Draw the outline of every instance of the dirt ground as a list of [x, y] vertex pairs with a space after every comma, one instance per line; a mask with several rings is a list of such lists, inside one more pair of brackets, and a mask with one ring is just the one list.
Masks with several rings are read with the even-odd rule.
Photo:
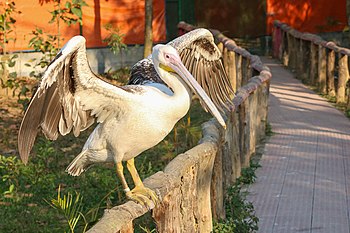
[[10, 155], [17, 154], [17, 137], [18, 131], [23, 114], [24, 114], [22, 105], [17, 102], [17, 97], [9, 97], [0, 95], [0, 155]]

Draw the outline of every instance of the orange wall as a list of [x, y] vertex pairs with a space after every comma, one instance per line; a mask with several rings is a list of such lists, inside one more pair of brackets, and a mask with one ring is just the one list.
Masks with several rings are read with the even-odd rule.
[[336, 31], [342, 31], [346, 25], [346, 0], [282, 0], [267, 0], [267, 33], [271, 35], [272, 25], [274, 20], [279, 20], [300, 31], [314, 33]]
[[[107, 32], [102, 26], [109, 22], [120, 28], [120, 33], [125, 34], [124, 43], [129, 44], [144, 44], [144, 1], [126, 0], [85, 0], [88, 6], [83, 7], [83, 34], [87, 39], [87, 46], [92, 47], [107, 46], [102, 43], [102, 39], [107, 36]], [[36, 27], [40, 27], [46, 32], [50, 34], [57, 34], [57, 25], [47, 23], [51, 18], [49, 11], [53, 11], [55, 5], [49, 0], [15, 0], [17, 10], [21, 11], [22, 13], [13, 17], [17, 20], [15, 27], [16, 41], [9, 44], [9, 50], [27, 50], [29, 41], [33, 37], [31, 33]], [[165, 0], [154, 0], [153, 18], [153, 38], [155, 42], [166, 41], [165, 14]], [[60, 46], [74, 35], [80, 34], [79, 28], [78, 24], [68, 27], [61, 23], [61, 30], [64, 40]]]

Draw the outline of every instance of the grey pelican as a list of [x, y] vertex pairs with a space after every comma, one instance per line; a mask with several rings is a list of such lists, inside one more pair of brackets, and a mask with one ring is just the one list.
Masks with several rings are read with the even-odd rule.
[[[172, 129], [177, 121], [183, 117], [189, 110], [193, 91], [198, 96], [203, 107], [211, 113], [224, 128], [225, 122], [220, 113], [226, 108], [230, 108], [230, 102], [233, 92], [228, 84], [228, 80], [222, 65], [219, 51], [215, 44], [211, 33], [205, 29], [197, 29], [174, 40], [166, 45], [155, 45], [151, 56], [136, 63], [131, 70], [131, 77], [128, 85], [122, 86], [114, 86], [102, 80], [91, 71], [86, 56], [85, 39], [81, 36], [76, 36], [69, 40], [50, 64], [44, 74], [40, 84], [26, 111], [20, 127], [18, 138], [19, 153], [22, 161], [26, 164], [40, 127], [46, 137], [51, 140], [55, 140], [60, 135], [65, 135], [71, 132], [76, 136], [97, 121], [98, 124], [87, 140], [81, 152], [70, 164], [66, 170], [70, 175], [78, 176], [91, 165], [97, 163], [116, 162], [117, 174], [121, 180], [126, 196], [130, 199], [149, 206], [151, 199], [154, 203], [158, 200], [154, 192], [144, 186], [138, 174], [134, 164], [134, 157], [161, 142]], [[126, 161], [127, 166], [135, 185], [134, 189], [130, 190], [123, 173], [122, 161]], [[198, 82], [193, 78], [192, 74], [197, 78]]]

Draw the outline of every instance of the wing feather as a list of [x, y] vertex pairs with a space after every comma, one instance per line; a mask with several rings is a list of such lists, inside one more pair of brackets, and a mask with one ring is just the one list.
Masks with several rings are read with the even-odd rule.
[[71, 38], [50, 64], [44, 74], [38, 90], [34, 95], [21, 123], [18, 138], [19, 153], [23, 162], [27, 163], [29, 155], [34, 143], [38, 132], [41, 129], [46, 137], [52, 140], [56, 140], [59, 134], [65, 135], [71, 132], [76, 136], [93, 124], [95, 120], [102, 122], [106, 120], [110, 117], [119, 115], [122, 109], [128, 108], [133, 101], [132, 87], [126, 88], [117, 87], [105, 82], [99, 78], [91, 71], [86, 57], [85, 40], [82, 36], [78, 36]]
[[[226, 109], [229, 109], [233, 105], [232, 100], [235, 95], [223, 65], [220, 51], [215, 44], [213, 36], [210, 31], [203, 29], [196, 29], [181, 36], [168, 43], [178, 51], [183, 63], [212, 100], [218, 109], [222, 112]], [[133, 66], [131, 70], [131, 76], [129, 84], [144, 84], [150, 82], [160, 83], [166, 85], [159, 77], [155, 70], [150, 57], [147, 58], [140, 61]], [[151, 71], [155, 73], [153, 75], [149, 75]], [[144, 66], [146, 62], [148, 66]]]
[[168, 43], [170, 45], [177, 49], [184, 64], [188, 70], [189, 70], [206, 92], [220, 111], [224, 109], [229, 109], [232, 104], [232, 100], [234, 96], [234, 91], [223, 66], [221, 53], [215, 44], [212, 34], [207, 29], [197, 29], [183, 35]]

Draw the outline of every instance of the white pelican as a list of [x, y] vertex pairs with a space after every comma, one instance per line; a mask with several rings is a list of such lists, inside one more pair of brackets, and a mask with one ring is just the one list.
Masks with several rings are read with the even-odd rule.
[[[73, 131], [75, 136], [93, 124], [96, 119], [98, 124], [87, 140], [81, 152], [71, 163], [66, 170], [70, 175], [77, 176], [94, 163], [115, 162], [117, 167], [117, 173], [122, 182], [123, 187], [127, 197], [144, 205], [150, 205], [150, 200], [156, 202], [157, 198], [154, 192], [144, 187], [134, 165], [134, 157], [161, 142], [172, 129], [177, 121], [183, 117], [189, 110], [192, 95], [191, 90], [199, 97], [203, 107], [211, 113], [224, 128], [225, 123], [218, 109], [228, 108], [233, 92], [229, 85], [221, 62], [220, 53], [214, 42], [212, 35], [208, 30], [198, 29], [178, 38], [166, 45], [155, 45], [151, 57], [142, 60], [135, 64], [131, 71], [131, 76], [129, 84], [125, 86], [115, 86], [103, 81], [94, 74], [89, 67], [86, 55], [85, 40], [82, 36], [76, 36], [68, 41], [48, 67], [44, 74], [39, 87], [34, 95], [22, 121], [18, 137], [19, 153], [22, 161], [26, 164], [40, 127], [47, 139], [56, 140], [59, 134], [65, 135]], [[123, 173], [122, 161], [126, 161], [128, 169], [134, 181], [135, 188], [130, 190]], [[184, 63], [212, 98], [215, 104], [211, 100], [184, 65]], [[182, 64], [180, 56], [184, 59]]]

